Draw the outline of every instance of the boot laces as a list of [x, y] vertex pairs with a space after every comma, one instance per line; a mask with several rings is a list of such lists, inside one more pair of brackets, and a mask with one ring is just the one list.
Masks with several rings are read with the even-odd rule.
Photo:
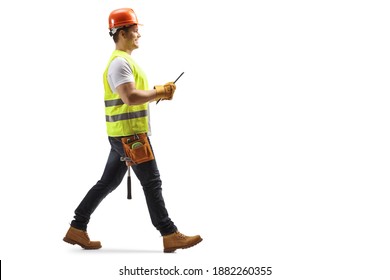
[[87, 239], [90, 240], [88, 233], [85, 231], [84, 230], [84, 234]]
[[178, 232], [176, 233], [178, 238], [182, 239], [186, 239], [188, 237], [183, 234], [179, 232]]

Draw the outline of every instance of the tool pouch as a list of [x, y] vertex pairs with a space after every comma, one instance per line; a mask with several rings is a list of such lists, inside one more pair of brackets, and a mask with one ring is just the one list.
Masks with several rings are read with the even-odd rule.
[[127, 198], [130, 199], [132, 198], [131, 191], [131, 185], [130, 166], [143, 163], [155, 159], [147, 136], [144, 132], [144, 134], [139, 134], [133, 135], [126, 137], [121, 138], [121, 140], [126, 157], [122, 159], [127, 162], [126, 163], [128, 167], [127, 192]]
[[154, 159], [154, 157], [147, 135], [144, 133], [121, 138], [121, 141], [127, 158], [126, 159], [127, 164], [131, 166], [137, 164], [143, 163]]

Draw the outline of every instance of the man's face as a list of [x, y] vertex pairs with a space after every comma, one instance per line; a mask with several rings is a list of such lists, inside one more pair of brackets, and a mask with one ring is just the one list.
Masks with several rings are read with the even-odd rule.
[[139, 43], [138, 40], [141, 36], [138, 30], [138, 25], [132, 25], [128, 30], [126, 37], [128, 45], [128, 48], [132, 50], [136, 49], [139, 47]]

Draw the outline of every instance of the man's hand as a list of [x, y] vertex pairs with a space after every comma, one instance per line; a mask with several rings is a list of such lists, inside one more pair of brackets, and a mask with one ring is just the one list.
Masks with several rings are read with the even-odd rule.
[[156, 91], [156, 98], [155, 100], [157, 101], [161, 99], [164, 100], [171, 100], [173, 97], [174, 93], [176, 89], [176, 85], [172, 82], [169, 82], [162, 86], [160, 85], [154, 87], [154, 88]]

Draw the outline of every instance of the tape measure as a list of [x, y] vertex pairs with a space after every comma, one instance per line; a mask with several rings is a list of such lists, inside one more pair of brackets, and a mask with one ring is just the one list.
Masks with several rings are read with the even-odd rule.
[[140, 142], [136, 142], [132, 144], [131, 148], [134, 149], [139, 148], [143, 146], [143, 143]]

